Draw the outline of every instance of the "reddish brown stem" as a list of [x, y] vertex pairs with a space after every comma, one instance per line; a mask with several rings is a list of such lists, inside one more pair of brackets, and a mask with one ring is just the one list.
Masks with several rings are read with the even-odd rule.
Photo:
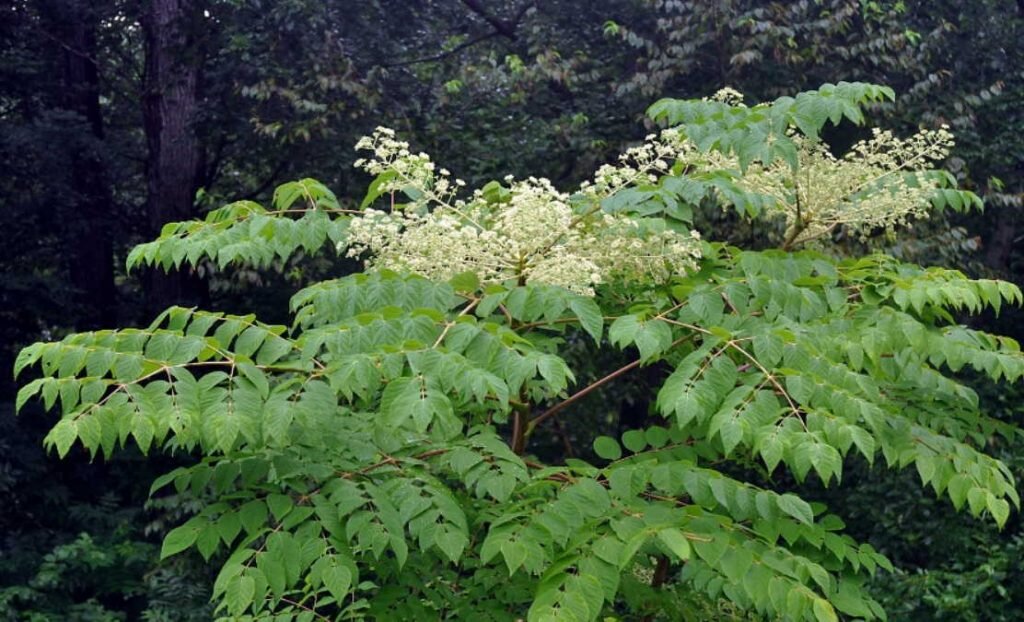
[[633, 369], [641, 364], [641, 360], [638, 359], [614, 371], [577, 392], [568, 398], [550, 408], [530, 422], [529, 427], [531, 430], [547, 419], [555, 415], [560, 411], [584, 397], [601, 386], [615, 379]]
[[[659, 556], [651, 582], [651, 587], [656, 589], [664, 585], [668, 577], [669, 565], [669, 561], [667, 557], [663, 556]], [[642, 618], [643, 622], [651, 622], [656, 618], [654, 613], [646, 615]]]
[[651, 583], [652, 588], [656, 588], [661, 587], [667, 581], [670, 564], [668, 558], [665, 556], [660, 556], [657, 563]]
[[521, 455], [525, 452], [527, 431], [527, 424], [528, 412], [521, 408], [515, 408], [513, 415], [513, 426], [511, 448], [516, 455]]
[[[527, 435], [538, 425], [601, 386], [613, 380], [639, 366], [643, 361], [638, 359], [612, 372], [582, 389], [565, 400], [553, 406], [530, 422]], [[668, 349], [674, 348], [677, 345], [690, 338], [690, 336], [686, 336], [676, 340], [670, 345]]]

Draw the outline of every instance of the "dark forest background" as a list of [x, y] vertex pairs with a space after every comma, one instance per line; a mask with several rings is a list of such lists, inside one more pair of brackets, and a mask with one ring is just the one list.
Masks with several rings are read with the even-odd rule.
[[[1024, 281], [1024, 43], [1024, 1], [704, 0], [2, 0], [0, 18], [0, 369], [10, 369], [18, 347], [78, 330], [144, 324], [170, 303], [258, 313], [267, 321], [283, 321], [288, 294], [315, 276], [346, 271], [344, 261], [299, 259], [266, 276], [243, 270], [126, 274], [123, 261], [131, 246], [154, 237], [165, 222], [191, 218], [233, 199], [266, 200], [278, 183], [315, 176], [348, 201], [359, 201], [369, 180], [352, 168], [354, 141], [377, 125], [391, 126], [472, 185], [509, 174], [546, 176], [565, 189], [648, 132], [642, 111], [658, 97], [702, 97], [729, 85], [756, 102], [842, 80], [882, 83], [897, 90], [897, 103], [879, 108], [871, 122], [905, 133], [922, 124], [950, 123], [959, 141], [948, 169], [987, 201], [985, 214], [936, 219], [914, 229], [887, 251], [911, 260], [957, 267], [971, 274]], [[209, 569], [197, 559], [156, 560], [161, 534], [192, 510], [187, 499], [166, 498], [146, 504], [148, 482], [175, 463], [173, 457], [145, 460], [126, 451], [110, 462], [90, 462], [82, 453], [60, 463], [41, 448], [49, 417], [33, 407], [14, 417], [12, 377], [0, 373], [0, 620], [208, 620]], [[849, 521], [851, 536], [871, 542], [899, 566], [899, 573], [878, 577], [873, 587], [894, 620], [1024, 620], [1024, 524], [1015, 516], [1001, 533], [920, 492], [912, 474], [854, 468], [841, 489], [815, 493]], [[1000, 416], [1024, 424], [1023, 391], [982, 396]], [[1020, 311], [982, 320], [995, 332], [1023, 337]], [[1002, 446], [1003, 458], [1024, 477], [1023, 442]], [[830, 138], [839, 143], [855, 140], [859, 128], [839, 127]]]

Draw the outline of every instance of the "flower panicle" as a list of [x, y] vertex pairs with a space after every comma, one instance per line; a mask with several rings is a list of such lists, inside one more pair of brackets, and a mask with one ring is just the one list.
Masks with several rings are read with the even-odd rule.
[[678, 132], [670, 130], [649, 137], [642, 144], [627, 151], [616, 166], [601, 167], [593, 181], [582, 186], [578, 193], [586, 206], [582, 212], [574, 208], [569, 194], [558, 190], [549, 179], [533, 177], [520, 180], [505, 176], [507, 198], [493, 202], [478, 188], [466, 199], [455, 198], [462, 180], [449, 181], [450, 172], [437, 168], [425, 153], [416, 154], [388, 128], [377, 128], [371, 136], [361, 138], [356, 147], [374, 154], [357, 162], [358, 167], [376, 176], [390, 173], [382, 192], [415, 190], [414, 208], [386, 212], [370, 208], [350, 222], [347, 256], [365, 258], [367, 266], [412, 272], [442, 280], [463, 272], [474, 272], [485, 283], [543, 283], [594, 296], [596, 286], [614, 280], [646, 276], [660, 282], [694, 269], [702, 251], [697, 232], [681, 233], [669, 228], [651, 231], [629, 215], [604, 213], [600, 208], [601, 201], [628, 186], [653, 182], [668, 170], [681, 145]]

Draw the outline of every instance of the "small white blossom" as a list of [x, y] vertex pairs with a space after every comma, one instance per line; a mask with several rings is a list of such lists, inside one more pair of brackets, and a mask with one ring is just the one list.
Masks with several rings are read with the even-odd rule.
[[712, 101], [716, 101], [736, 106], [737, 105], [741, 105], [744, 99], [743, 94], [730, 87], [724, 87], [718, 91], [710, 98]]

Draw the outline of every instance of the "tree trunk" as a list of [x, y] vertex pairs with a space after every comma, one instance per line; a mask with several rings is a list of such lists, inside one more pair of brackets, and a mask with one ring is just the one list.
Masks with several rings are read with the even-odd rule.
[[76, 114], [85, 124], [70, 135], [71, 183], [73, 193], [62, 227], [69, 252], [69, 273], [75, 292], [76, 310], [74, 316], [76, 329], [91, 329], [113, 326], [117, 320], [116, 290], [114, 276], [113, 241], [115, 218], [105, 160], [102, 153], [104, 134], [100, 98], [99, 76], [96, 60], [96, 34], [97, 16], [87, 0], [74, 0], [49, 6], [56, 32], [62, 43], [62, 80], [64, 88], [62, 107]]
[[[155, 237], [166, 222], [190, 219], [193, 215], [194, 198], [198, 187], [202, 165], [202, 148], [194, 130], [198, 107], [199, 53], [190, 36], [198, 10], [194, 0], [149, 0], [144, 9], [142, 22], [146, 41], [145, 90], [143, 104], [144, 126], [148, 150], [147, 175], [147, 213], [151, 234]], [[201, 304], [207, 292], [202, 281], [188, 266], [178, 272], [166, 274], [157, 269], [152, 270], [147, 276], [147, 305], [153, 312], [173, 304], [190, 306]]]

